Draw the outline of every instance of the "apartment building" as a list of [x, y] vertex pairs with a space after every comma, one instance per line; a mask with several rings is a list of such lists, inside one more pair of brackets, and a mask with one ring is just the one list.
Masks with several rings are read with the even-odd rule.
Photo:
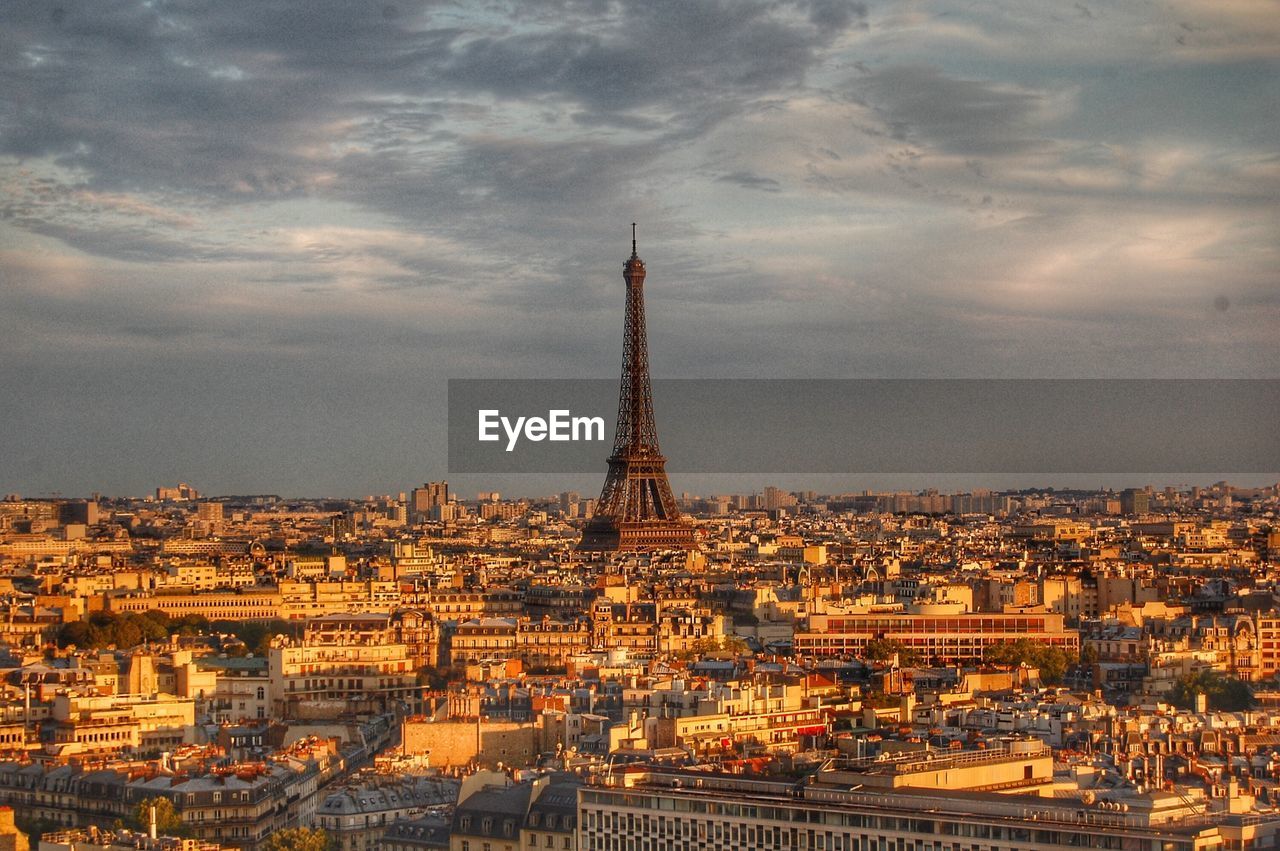
[[726, 621], [722, 615], [713, 614], [709, 608], [684, 601], [670, 601], [663, 603], [621, 603], [602, 598], [595, 601], [591, 611], [595, 647], [623, 649], [640, 659], [656, 655], [689, 653], [707, 639], [720, 640], [726, 633]]
[[105, 596], [105, 607], [108, 611], [141, 613], [157, 609], [172, 618], [180, 618], [189, 615], [200, 615], [211, 621], [235, 620], [272, 620], [284, 617], [283, 600], [279, 592], [272, 588], [258, 588], [233, 592], [158, 594], [136, 592]]
[[1258, 616], [1257, 621], [1257, 677], [1261, 680], [1274, 679], [1280, 672], [1280, 613], [1271, 612]]
[[578, 790], [581, 782], [577, 777], [564, 774], [544, 775], [530, 781], [514, 784], [499, 774], [480, 772], [463, 783], [452, 822], [451, 851], [575, 851], [579, 846]]
[[444, 590], [434, 589], [422, 594], [422, 602], [437, 619], [462, 621], [484, 617], [518, 616], [524, 612], [523, 596], [512, 588], [491, 588], [484, 590]]
[[368, 782], [353, 784], [327, 794], [318, 807], [315, 825], [329, 833], [332, 851], [373, 851], [390, 825], [402, 820], [412, 819], [453, 804], [457, 797], [458, 785], [456, 781], [439, 778], [421, 778], [399, 782], [384, 778], [376, 778]]
[[215, 673], [215, 684], [212, 694], [206, 698], [203, 707], [215, 723], [232, 724], [269, 718], [271, 704], [268, 694], [270, 682], [267, 659], [208, 656], [197, 660], [196, 665], [202, 670]]
[[328, 645], [371, 644], [404, 644], [408, 649], [408, 654], [416, 667], [439, 664], [441, 633], [439, 623], [428, 612], [415, 609], [401, 609], [391, 613], [349, 613], [331, 614], [308, 619], [303, 635], [304, 643]]
[[195, 707], [192, 699], [163, 694], [123, 694], [96, 696], [63, 694], [55, 697], [52, 704], [52, 740], [62, 755], [100, 755], [123, 752], [161, 752], [195, 741]]
[[571, 657], [589, 649], [591, 638], [591, 624], [585, 617], [562, 621], [545, 616], [536, 620], [525, 617], [513, 618], [486, 618], [467, 621], [458, 625], [450, 640], [450, 659], [452, 664], [458, 665], [493, 659], [519, 659], [530, 667], [559, 666], [566, 664]]
[[325, 707], [328, 713], [386, 711], [398, 708], [414, 711], [420, 701], [415, 665], [406, 644], [388, 644], [375, 640], [359, 643], [318, 643], [278, 636], [273, 642], [268, 657], [270, 715], [279, 718], [294, 718], [307, 711]]

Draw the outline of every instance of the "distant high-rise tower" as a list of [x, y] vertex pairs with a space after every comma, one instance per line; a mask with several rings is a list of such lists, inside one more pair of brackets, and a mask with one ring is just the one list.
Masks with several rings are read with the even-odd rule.
[[1144, 489], [1129, 488], [1121, 492], [1120, 497], [1121, 514], [1132, 516], [1146, 514], [1150, 507], [1150, 494]]
[[430, 518], [433, 510], [444, 506], [449, 502], [448, 482], [429, 482], [412, 491], [412, 508], [413, 518], [415, 522]]
[[617, 429], [605, 482], [594, 512], [585, 529], [578, 549], [590, 551], [692, 549], [697, 546], [694, 530], [681, 517], [665, 471], [665, 458], [660, 452], [656, 430], [648, 361], [643, 286], [646, 274], [645, 265], [636, 252], [635, 227], [633, 223], [633, 253], [624, 266], [626, 301], [623, 356]]

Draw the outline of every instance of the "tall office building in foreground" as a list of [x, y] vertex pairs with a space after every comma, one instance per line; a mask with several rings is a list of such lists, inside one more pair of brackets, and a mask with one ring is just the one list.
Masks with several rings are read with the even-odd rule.
[[623, 362], [615, 443], [608, 464], [608, 472], [596, 509], [584, 532], [578, 549], [590, 551], [635, 551], [694, 548], [697, 544], [692, 526], [682, 519], [665, 471], [665, 458], [660, 452], [655, 423], [648, 361], [643, 286], [646, 274], [645, 265], [637, 255], [633, 223], [633, 253], [624, 266], [626, 302]]

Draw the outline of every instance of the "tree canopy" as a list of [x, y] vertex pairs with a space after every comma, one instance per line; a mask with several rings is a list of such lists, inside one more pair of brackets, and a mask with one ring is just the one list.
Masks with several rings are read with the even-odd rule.
[[863, 655], [866, 660], [877, 662], [888, 662], [897, 654], [898, 664], [909, 667], [920, 664], [923, 660], [922, 653], [896, 640], [878, 638], [869, 640], [864, 648]]
[[267, 621], [217, 621], [210, 625], [213, 631], [232, 634], [242, 641], [249, 652], [259, 656], [265, 656], [268, 652], [271, 640], [274, 636], [282, 634], [292, 634], [297, 628], [297, 624], [283, 619]]
[[304, 828], [281, 829], [269, 835], [261, 846], [264, 851], [330, 851], [332, 843], [329, 834], [322, 829]]
[[1193, 709], [1196, 695], [1203, 693], [1207, 696], [1208, 709], [1220, 711], [1241, 711], [1249, 709], [1256, 705], [1256, 700], [1248, 684], [1238, 679], [1222, 675], [1215, 671], [1205, 670], [1195, 674], [1182, 677], [1170, 692], [1170, 701], [1173, 705], [1187, 709]]
[[112, 612], [99, 611], [91, 613], [86, 619], [63, 624], [57, 632], [56, 641], [61, 648], [72, 644], [80, 648], [99, 649], [114, 645], [119, 648], [130, 648], [146, 642], [167, 640], [169, 634], [168, 627], [150, 613]]
[[185, 636], [214, 633], [234, 635], [244, 645], [226, 648], [230, 653], [266, 655], [272, 636], [291, 632], [297, 626], [283, 619], [268, 621], [210, 621], [201, 615], [189, 614], [175, 619], [158, 610], [150, 610], [142, 613], [98, 611], [89, 615], [86, 619], [63, 624], [57, 631], [55, 640], [59, 647], [74, 646], [85, 649], [101, 649], [112, 646], [125, 650], [147, 642], [165, 641], [173, 634]]
[[1060, 683], [1069, 667], [1078, 660], [1066, 649], [1026, 638], [1008, 642], [1003, 642], [989, 645], [985, 648], [983, 657], [984, 661], [990, 664], [1014, 667], [1024, 664], [1038, 668], [1041, 681], [1050, 685]]
[[748, 648], [746, 643], [741, 637], [731, 635], [720, 638], [709, 636], [696, 639], [686, 650], [677, 654], [678, 658], [692, 660], [711, 654], [723, 652], [737, 654], [745, 652]]
[[154, 804], [156, 810], [157, 833], [162, 836], [188, 837], [191, 831], [184, 823], [174, 805], [168, 798], [156, 797], [141, 801], [135, 808], [128, 822], [128, 826], [132, 829], [144, 832], [149, 829], [151, 817], [150, 810]]

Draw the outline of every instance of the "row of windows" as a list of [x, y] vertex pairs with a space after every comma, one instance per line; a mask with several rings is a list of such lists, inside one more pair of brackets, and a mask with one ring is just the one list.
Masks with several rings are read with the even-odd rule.
[[[1003, 642], [1008, 639], [994, 636], [979, 639], [936, 639], [923, 642], [904, 638], [903, 643], [908, 646], [922, 648], [936, 656], [978, 657], [986, 646]], [[868, 640], [864, 635], [856, 637], [797, 635], [795, 639], [795, 647], [798, 652], [835, 654], [840, 653], [857, 653], [864, 648]], [[1052, 646], [1075, 650], [1079, 645], [1071, 638], [1042, 638], [1038, 641]]]
[[966, 617], [892, 617], [846, 618], [832, 617], [827, 619], [827, 630], [834, 632], [876, 633], [885, 631], [904, 632], [1006, 632], [1010, 633], [1041, 632], [1045, 630], [1044, 618], [1030, 618], [975, 615]]
[[[761, 851], [1040, 851], [1041, 845], [1019, 845], [1003, 846], [981, 842], [961, 842], [862, 835], [852, 836], [785, 831], [774, 833], [762, 828], [758, 833], [752, 829], [744, 831], [746, 846]], [[744, 840], [700, 838], [695, 845], [691, 839], [663, 839], [646, 836], [611, 835], [587, 836], [587, 847], [601, 851], [685, 851], [691, 847], [705, 851], [739, 851]], [[1107, 846], [1128, 851], [1190, 851], [1195, 846], [1191, 842], [1127, 840], [1125, 844]], [[1074, 835], [1068, 838], [1067, 847], [1080, 848], [1092, 847], [1088, 836]]]
[[[746, 843], [749, 847], [806, 848], [821, 851], [862, 851], [897, 847], [950, 849], [988, 847], [985, 843], [936, 842], [884, 837], [883, 832], [915, 834], [921, 836], [948, 836], [1008, 843], [1010, 851], [1054, 846], [1107, 849], [1114, 851], [1191, 851], [1195, 842], [1190, 841], [1068, 830], [1058, 830], [957, 821], [791, 810], [794, 821], [824, 822], [829, 826], [843, 818], [844, 826], [879, 831], [881, 836], [853, 835], [846, 832], [705, 819], [659, 816], [587, 811], [585, 824], [587, 847], [631, 848], [616, 843], [621, 838], [637, 837], [659, 841], [670, 838], [688, 845], [696, 841], [699, 846]], [[767, 811], [781, 808], [761, 807]]]
[[542, 633], [537, 639], [519, 638], [510, 633], [502, 634], [497, 638], [477, 637], [474, 633], [458, 634], [453, 637], [453, 647], [491, 647], [534, 646], [552, 644], [585, 645], [588, 641], [588, 635], [585, 631], [578, 633]]
[[[979, 647], [1003, 643], [1009, 640], [1007, 636], [991, 634], [982, 634], [942, 635], [922, 637], [888, 632], [885, 637], [892, 638], [907, 646], [916, 647]], [[862, 646], [874, 639], [872, 635], [841, 633], [800, 633], [795, 636], [795, 642], [816, 646], [835, 646], [839, 645]], [[1052, 635], [1038, 635], [1035, 640], [1056, 646], [1078, 647], [1078, 641], [1074, 636]]]

